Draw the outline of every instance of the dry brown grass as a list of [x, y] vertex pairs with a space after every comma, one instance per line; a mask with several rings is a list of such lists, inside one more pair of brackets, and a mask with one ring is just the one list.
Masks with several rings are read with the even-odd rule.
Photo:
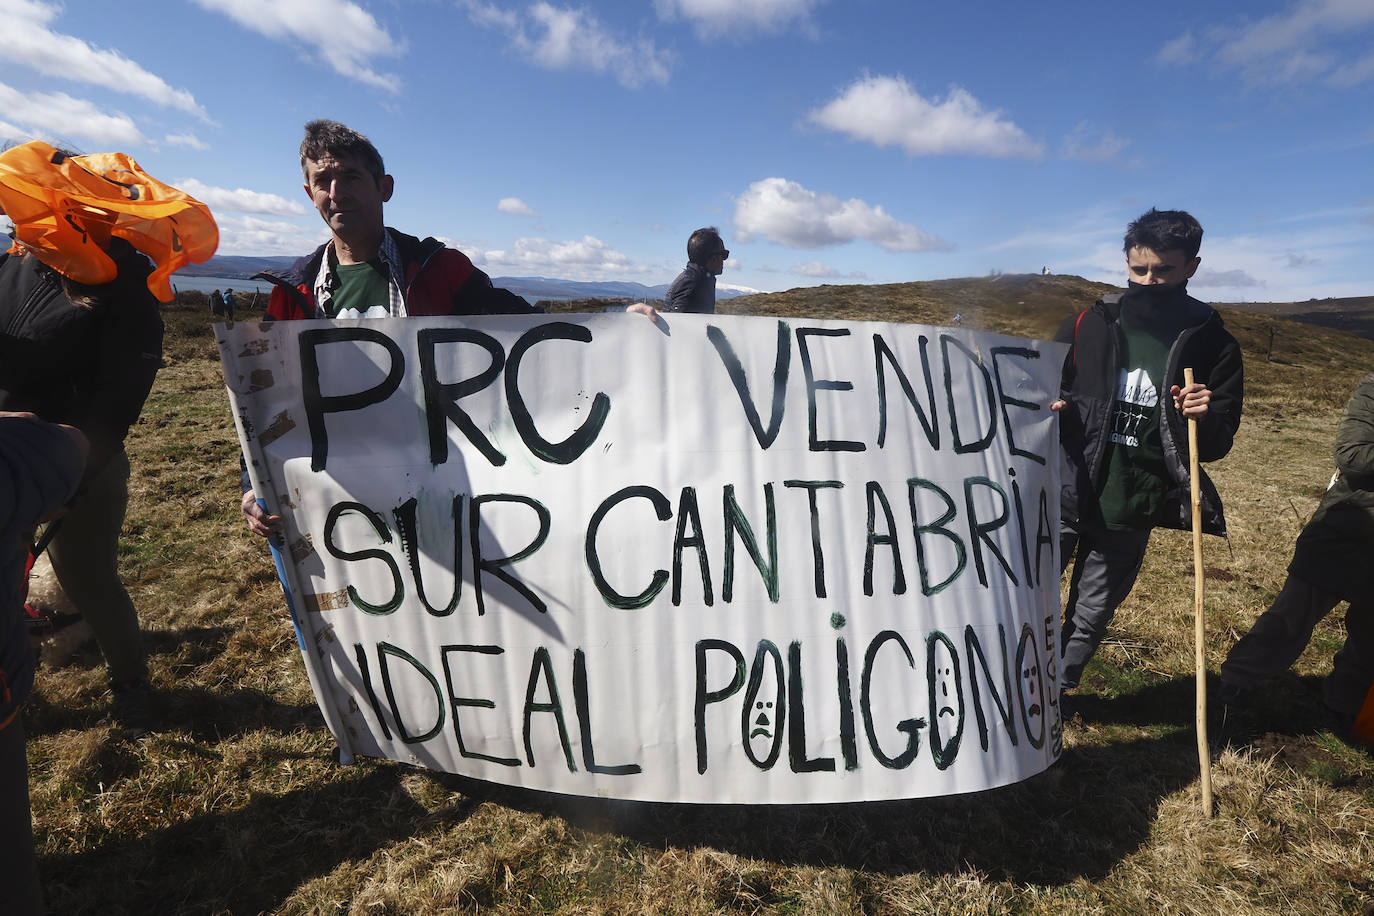
[[[1374, 909], [1374, 761], [1322, 730], [1310, 691], [1343, 636], [1339, 619], [1327, 620], [1292, 674], [1270, 692], [1275, 731], [1252, 748], [1217, 753], [1214, 770], [1218, 815], [1207, 821], [1198, 812], [1197, 763], [1192, 731], [1191, 544], [1187, 534], [1160, 533], [1137, 588], [1086, 677], [1061, 763], [1025, 783], [977, 795], [880, 804], [751, 809], [600, 801], [521, 792], [385, 762], [335, 765], [266, 554], [238, 521], [235, 444], [207, 318], [197, 310], [168, 312], [168, 364], [130, 443], [135, 469], [122, 566], [143, 618], [166, 727], [140, 742], [128, 741], [107, 724], [103, 669], [90, 645], [64, 667], [43, 670], [28, 718], [36, 828], [49, 902], [55, 913], [147, 914], [704, 913], [870, 914], [1371, 913]], [[1374, 343], [1229, 309], [1225, 317], [1247, 351], [1247, 413], [1236, 450], [1211, 470], [1227, 502], [1232, 544], [1207, 543], [1210, 669], [1276, 593], [1295, 537], [1328, 477], [1334, 424], [1354, 381], [1374, 363]], [[1006, 277], [884, 287], [827, 287], [724, 302], [723, 311], [951, 323], [1042, 337], [1104, 288], [1072, 277]], [[1279, 328], [1271, 362], [1265, 359], [1274, 322]]]

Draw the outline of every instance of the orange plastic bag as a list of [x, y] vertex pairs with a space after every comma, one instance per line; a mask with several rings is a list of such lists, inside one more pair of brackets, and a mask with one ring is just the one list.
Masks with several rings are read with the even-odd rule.
[[123, 238], [154, 261], [155, 268], [146, 281], [150, 290], [161, 302], [173, 299], [169, 275], [189, 263], [207, 261], [219, 244], [218, 229], [207, 205], [145, 173], [133, 159], [120, 152], [68, 157], [45, 142], [33, 141], [0, 153], [0, 208], [15, 226], [16, 243], [62, 274], [83, 284], [96, 285], [113, 281], [118, 267], [104, 250], [112, 236]]

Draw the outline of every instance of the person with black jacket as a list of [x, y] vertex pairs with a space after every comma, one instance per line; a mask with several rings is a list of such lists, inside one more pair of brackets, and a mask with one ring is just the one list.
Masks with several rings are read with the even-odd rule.
[[665, 295], [663, 311], [712, 314], [716, 310], [716, 277], [722, 273], [729, 254], [716, 227], [704, 227], [696, 230], [690, 235], [687, 246], [689, 261], [673, 282]]
[[[1153, 527], [1188, 529], [1192, 527], [1187, 421], [1198, 422], [1198, 458], [1206, 463], [1228, 454], [1240, 423], [1243, 400], [1243, 369], [1240, 347], [1213, 308], [1187, 295], [1186, 284], [1198, 269], [1202, 227], [1188, 212], [1151, 209], [1129, 225], [1124, 243], [1128, 272], [1128, 292], [1106, 296], [1091, 308], [1066, 320], [1055, 339], [1071, 345], [1062, 370], [1060, 399], [1051, 406], [1059, 413], [1062, 467], [1060, 567], [1074, 563], [1061, 633], [1061, 688], [1074, 689], [1119, 606], [1130, 593], [1140, 569]], [[1226, 531], [1220, 496], [1205, 472], [1201, 476], [1203, 531], [1224, 537]], [[1195, 381], [1185, 385], [1184, 369], [1193, 368]]]
[[78, 493], [47, 550], [60, 586], [90, 626], [106, 662], [116, 721], [137, 735], [152, 725], [146, 659], [136, 610], [117, 572], [118, 541], [127, 508], [130, 465], [123, 443], [130, 427], [137, 421], [161, 364], [163, 325], [158, 303], [146, 284], [152, 265], [124, 239], [110, 238], [107, 251], [119, 267], [116, 280], [89, 287], [68, 279], [28, 252], [0, 254], [0, 410], [29, 411], [50, 422], [73, 425], [89, 438], [90, 454]]
[[1323, 703], [1342, 737], [1374, 749], [1374, 569], [1369, 560], [1374, 551], [1374, 372], [1361, 378], [1339, 423], [1333, 451], [1336, 473], [1311, 518], [1298, 537], [1285, 583], [1271, 605], [1229, 652], [1220, 669], [1220, 697], [1227, 710], [1236, 710], [1252, 725], [1261, 711], [1255, 695], [1262, 684], [1287, 670], [1307, 648], [1317, 624], [1342, 602], [1349, 602], [1345, 615], [1346, 641], [1334, 655], [1331, 672], [1323, 679]]
[[43, 911], [29, 800], [25, 734], [20, 708], [28, 696], [34, 677], [34, 661], [23, 610], [22, 588], [26, 556], [24, 537], [33, 525], [59, 511], [75, 489], [82, 473], [87, 445], [85, 437], [72, 427], [45, 423], [32, 413], [0, 411], [0, 881], [6, 914], [37, 914]]

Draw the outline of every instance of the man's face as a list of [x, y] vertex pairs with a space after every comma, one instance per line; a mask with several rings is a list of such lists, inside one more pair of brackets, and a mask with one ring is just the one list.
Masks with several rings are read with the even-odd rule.
[[722, 246], [719, 250], [707, 259], [706, 264], [706, 269], [711, 275], [718, 276], [723, 272], [725, 259], [728, 259], [729, 251]]
[[1175, 286], [1192, 277], [1200, 264], [1200, 257], [1189, 258], [1183, 250], [1159, 252], [1138, 246], [1127, 251], [1128, 278], [1135, 283], [1146, 285]]
[[378, 181], [367, 169], [360, 157], [346, 157], [339, 159], [326, 153], [320, 160], [307, 159], [304, 188], [317, 210], [336, 236], [346, 240], [379, 232], [383, 226], [382, 207], [390, 198], [394, 187], [392, 177], [386, 174]]

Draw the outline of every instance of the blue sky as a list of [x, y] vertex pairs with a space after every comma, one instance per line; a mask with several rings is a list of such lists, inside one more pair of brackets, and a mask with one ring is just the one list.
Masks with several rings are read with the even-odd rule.
[[397, 183], [386, 221], [407, 232], [444, 238], [492, 274], [668, 283], [685, 262], [685, 239], [699, 225], [717, 224], [733, 254], [720, 283], [769, 291], [827, 283], [876, 283], [1051, 270], [1124, 284], [1120, 238], [1126, 222], [1150, 206], [1190, 209], [1206, 227], [1202, 267], [1190, 287], [1201, 299], [1278, 301], [1374, 293], [1374, 0], [1171, 2], [1126, 8], [1097, 2], [952, 4], [905, 0], [611, 0], [574, 4], [496, 0], [154, 0], [124, 7], [83, 0], [0, 0], [0, 140], [49, 139], [85, 152], [125, 151], [151, 172], [210, 203], [222, 230], [221, 254], [301, 254], [326, 236], [302, 189], [296, 152], [305, 120], [332, 116], [373, 139]]

